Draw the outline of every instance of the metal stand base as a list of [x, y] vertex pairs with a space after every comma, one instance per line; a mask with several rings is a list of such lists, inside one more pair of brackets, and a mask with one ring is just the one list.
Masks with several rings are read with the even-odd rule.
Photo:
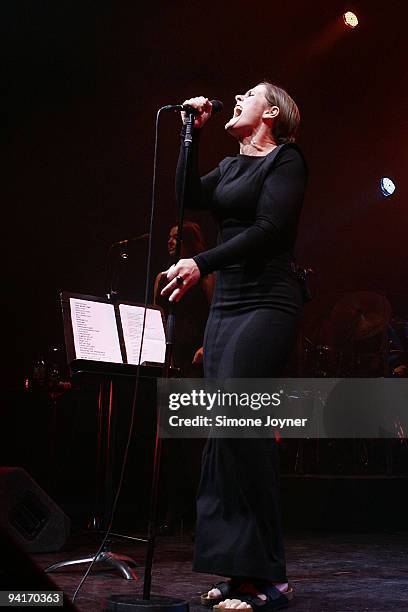
[[[103, 551], [97, 556], [95, 563], [103, 562], [117, 570], [118, 570], [122, 577], [128, 580], [137, 580], [138, 578], [137, 573], [131, 568], [137, 566], [136, 562], [131, 557], [121, 554], [117, 554], [110, 551]], [[91, 556], [84, 556], [76, 559], [66, 560], [56, 563], [45, 569], [46, 573], [52, 572], [61, 568], [86, 563], [91, 563], [95, 557]]]
[[111, 612], [189, 612], [189, 605], [187, 601], [175, 598], [154, 596], [147, 600], [145, 599], [137, 599], [136, 597], [129, 595], [112, 595], [107, 598], [105, 610]]

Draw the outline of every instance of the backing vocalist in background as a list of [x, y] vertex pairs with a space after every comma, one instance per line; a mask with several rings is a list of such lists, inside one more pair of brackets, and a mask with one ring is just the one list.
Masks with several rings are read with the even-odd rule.
[[[235, 112], [224, 128], [239, 142], [239, 154], [225, 159], [211, 172], [200, 179], [197, 162], [200, 130], [211, 116], [211, 104], [206, 97], [191, 98], [183, 103], [198, 110], [194, 125], [193, 147], [186, 188], [186, 207], [208, 209], [217, 217], [220, 227], [218, 245], [191, 258], [183, 258], [167, 271], [168, 284], [161, 293], [178, 302], [190, 288], [211, 272], [217, 271], [214, 296], [206, 329], [204, 348], [204, 372], [206, 377], [215, 379], [276, 377], [280, 375], [296, 340], [303, 305], [302, 288], [296, 273], [293, 254], [307, 174], [305, 161], [294, 141], [300, 118], [296, 104], [286, 91], [268, 82], [262, 82], [236, 97]], [[203, 454], [201, 482], [198, 493], [194, 567], [195, 571], [227, 577], [202, 596], [202, 603], [227, 608], [261, 608], [265, 612], [286, 608], [293, 596], [293, 589], [287, 579], [280, 510], [278, 457], [276, 443], [269, 439], [231, 439], [209, 438]], [[179, 194], [184, 152], [182, 146], [176, 176], [176, 189]]]
[[[205, 327], [207, 322], [210, 304], [212, 299], [214, 280], [214, 275], [210, 274], [201, 278], [199, 282], [194, 285], [178, 308], [175, 333], [175, 343], [173, 353], [173, 366], [179, 368], [183, 377], [193, 378], [202, 376], [200, 365], [202, 361], [202, 350]], [[183, 224], [183, 237], [181, 247], [181, 258], [190, 258], [204, 251], [205, 244], [201, 229], [198, 223], [186, 220]], [[154, 288], [154, 303], [162, 307], [167, 318], [168, 300], [159, 294], [167, 282], [166, 272], [161, 272], [156, 276]], [[169, 231], [167, 246], [171, 264], [175, 263], [174, 259], [178, 229], [176, 224]]]

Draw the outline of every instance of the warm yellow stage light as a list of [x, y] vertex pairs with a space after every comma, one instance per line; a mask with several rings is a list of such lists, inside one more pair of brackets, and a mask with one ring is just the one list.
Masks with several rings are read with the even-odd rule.
[[358, 24], [358, 20], [357, 16], [353, 13], [349, 11], [345, 13], [344, 12], [343, 18], [346, 25], [351, 28], [355, 28]]

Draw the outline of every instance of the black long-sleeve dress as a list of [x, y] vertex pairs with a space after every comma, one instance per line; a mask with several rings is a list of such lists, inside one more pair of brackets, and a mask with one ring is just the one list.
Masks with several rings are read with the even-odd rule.
[[[199, 129], [195, 131], [186, 187], [186, 207], [210, 209], [218, 220], [220, 229], [217, 246], [194, 257], [202, 275], [217, 270], [214, 296], [206, 329], [204, 345], [204, 372], [206, 377], [222, 378], [278, 377], [295, 343], [303, 303], [301, 288], [293, 268], [293, 251], [304, 193], [307, 173], [303, 156], [295, 144], [282, 144], [266, 156], [239, 155], [223, 159], [216, 169], [200, 179], [198, 172], [197, 153]], [[281, 582], [287, 582], [280, 512], [278, 459], [276, 445], [271, 439], [222, 439], [217, 437], [208, 439], [203, 455], [201, 480], [198, 493], [194, 569], [198, 572]], [[176, 189], [179, 193], [184, 151], [182, 146], [176, 178]]]

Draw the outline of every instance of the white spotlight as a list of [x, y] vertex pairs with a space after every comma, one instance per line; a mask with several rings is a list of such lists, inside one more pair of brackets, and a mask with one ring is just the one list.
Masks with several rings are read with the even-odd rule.
[[392, 195], [395, 191], [396, 187], [394, 183], [390, 178], [386, 177], [382, 177], [380, 181], [380, 187], [383, 194], [383, 195], [387, 197]]
[[345, 13], [344, 12], [343, 17], [344, 21], [347, 26], [351, 28], [355, 28], [358, 24], [358, 19], [356, 15], [352, 12], [349, 11]]

